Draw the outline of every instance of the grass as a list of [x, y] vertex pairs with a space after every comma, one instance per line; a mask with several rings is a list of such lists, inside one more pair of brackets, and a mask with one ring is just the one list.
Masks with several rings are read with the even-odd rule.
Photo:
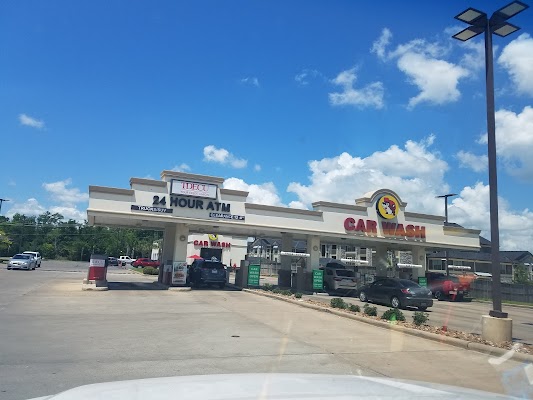
[[[524, 305], [533, 307], [533, 303], [523, 302], [506, 300], [502, 300], [502, 304], [513, 305]], [[474, 301], [483, 302], [488, 302], [492, 303], [492, 299], [486, 298], [474, 298]]]

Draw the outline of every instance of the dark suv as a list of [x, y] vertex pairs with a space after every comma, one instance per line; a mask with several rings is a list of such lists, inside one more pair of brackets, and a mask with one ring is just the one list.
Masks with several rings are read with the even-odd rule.
[[224, 288], [226, 283], [226, 266], [219, 261], [198, 259], [193, 262], [189, 269], [189, 279], [191, 286], [197, 288], [204, 284], [210, 286], [214, 284], [218, 285], [220, 288]]

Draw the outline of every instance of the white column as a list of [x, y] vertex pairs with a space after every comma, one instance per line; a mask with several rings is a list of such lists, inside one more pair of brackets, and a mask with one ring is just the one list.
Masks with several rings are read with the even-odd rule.
[[414, 268], [413, 273], [413, 279], [417, 281], [418, 277], [422, 277], [425, 276], [426, 266], [426, 250], [425, 248], [416, 246], [412, 248], [412, 252], [413, 264], [423, 265], [422, 266], [422, 268]]
[[173, 252], [173, 261], [187, 261], [187, 249], [189, 232], [189, 228], [183, 224], [177, 224], [176, 229]]
[[320, 236], [307, 236], [307, 252], [311, 255], [306, 264], [306, 268], [308, 272], [314, 269], [319, 269], [319, 260], [321, 255], [320, 248]]
[[174, 257], [174, 248], [176, 240], [176, 224], [171, 226], [167, 226], [164, 231], [163, 242], [163, 248], [161, 264], [167, 264], [167, 262], [172, 261]]
[[376, 248], [376, 253], [373, 255], [372, 262], [376, 270], [376, 276], [383, 277], [387, 276], [388, 259], [387, 256], [387, 247], [383, 245], [377, 245]]

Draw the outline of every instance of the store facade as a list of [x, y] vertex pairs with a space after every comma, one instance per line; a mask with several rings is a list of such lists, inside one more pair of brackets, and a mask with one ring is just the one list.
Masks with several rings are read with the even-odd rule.
[[384, 276], [392, 268], [414, 278], [425, 273], [426, 252], [449, 249], [478, 251], [479, 247], [479, 230], [445, 226], [444, 217], [408, 211], [399, 194], [387, 189], [379, 189], [368, 193], [351, 204], [344, 204], [321, 201], [313, 203], [311, 210], [306, 210], [264, 205], [247, 202], [248, 192], [222, 188], [224, 178], [170, 171], [162, 171], [160, 180], [130, 178], [130, 189], [89, 186], [88, 222], [92, 225], [119, 226], [164, 230], [162, 257], [163, 263], [184, 262], [194, 255], [218, 256], [227, 265], [239, 265], [246, 255], [248, 238], [278, 238], [280, 267], [289, 271], [295, 257], [292, 253], [294, 240], [305, 241], [305, 262], [301, 265], [307, 270], [319, 268], [321, 258], [331, 256], [374, 269], [377, 276]]

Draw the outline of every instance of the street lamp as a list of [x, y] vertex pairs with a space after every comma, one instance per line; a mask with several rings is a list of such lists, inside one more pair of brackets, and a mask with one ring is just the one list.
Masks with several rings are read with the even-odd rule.
[[[454, 193], [450, 193], [448, 194], [436, 196], [436, 198], [444, 198], [445, 202], [445, 225], [449, 224], [448, 223], [448, 198], [451, 197], [456, 196], [458, 195]], [[449, 276], [449, 272], [448, 265], [449, 264], [448, 257], [448, 251], [446, 247], [445, 252], [445, 267], [446, 275]]]
[[0, 198], [0, 216], [1, 214], [2, 203], [5, 202], [9, 201], [9, 199], [6, 199]]
[[497, 184], [495, 125], [494, 87], [493, 64], [492, 33], [503, 38], [521, 28], [506, 22], [512, 17], [528, 8], [527, 4], [519, 1], [515, 1], [497, 10], [489, 19], [485, 12], [473, 8], [469, 8], [459, 14], [454, 18], [471, 25], [452, 37], [461, 41], [466, 41], [482, 33], [485, 33], [486, 93], [488, 154], [489, 188], [490, 196], [491, 255], [492, 271], [492, 285], [493, 309], [488, 315], [498, 318], [507, 318], [508, 314], [502, 311], [501, 293], [499, 239]]

